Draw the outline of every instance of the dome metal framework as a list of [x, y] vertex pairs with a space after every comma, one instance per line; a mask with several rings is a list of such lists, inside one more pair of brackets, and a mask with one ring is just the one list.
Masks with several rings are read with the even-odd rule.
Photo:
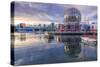
[[70, 8], [66, 10], [64, 16], [65, 23], [64, 21], [65, 25], [65, 31], [79, 31], [79, 24], [81, 21], [81, 12], [76, 8]]
[[70, 8], [66, 10], [65, 12], [65, 16], [64, 19], [65, 17], [65, 22], [80, 22], [81, 20], [81, 15], [80, 11], [76, 8]]

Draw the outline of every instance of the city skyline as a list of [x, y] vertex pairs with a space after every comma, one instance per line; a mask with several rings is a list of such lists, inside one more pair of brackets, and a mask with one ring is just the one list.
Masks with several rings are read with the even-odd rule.
[[79, 5], [63, 4], [47, 3], [25, 2], [17, 1], [11, 3], [11, 26], [10, 24], [11, 30], [11, 64], [16, 66], [19, 65], [26, 65], [41, 64], [60, 63], [71, 62], [90, 61], [96, 61], [97, 59], [97, 42], [98, 44], [97, 36], [98, 32], [97, 25], [97, 6]]

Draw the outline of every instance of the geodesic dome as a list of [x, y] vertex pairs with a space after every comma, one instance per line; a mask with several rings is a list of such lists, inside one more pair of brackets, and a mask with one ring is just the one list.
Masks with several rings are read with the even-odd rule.
[[65, 13], [65, 22], [80, 22], [81, 20], [81, 14], [79, 10], [75, 8], [70, 8], [66, 10]]

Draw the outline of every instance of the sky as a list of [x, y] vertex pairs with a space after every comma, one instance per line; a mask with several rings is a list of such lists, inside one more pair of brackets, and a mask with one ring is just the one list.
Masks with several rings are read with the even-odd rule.
[[[67, 9], [72, 8], [77, 8], [80, 12], [82, 17], [81, 22], [82, 22], [88, 18], [90, 22], [96, 22], [97, 24], [97, 7], [95, 6], [81, 5], [77, 5], [65, 4], [61, 4], [47, 3], [43, 3], [29, 2], [15, 2], [14, 11], [14, 16], [15, 24], [23, 23], [35, 25], [33, 24], [49, 24], [53, 22], [54, 23], [64, 23], [64, 11], [65, 13]], [[13, 14], [13, 11], [12, 12]]]

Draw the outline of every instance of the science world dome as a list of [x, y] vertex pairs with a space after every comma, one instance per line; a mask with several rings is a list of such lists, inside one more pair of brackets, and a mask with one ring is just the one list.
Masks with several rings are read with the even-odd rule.
[[80, 22], [81, 20], [81, 15], [80, 11], [76, 8], [70, 8], [66, 10], [65, 13], [65, 21], [68, 22]]
[[65, 28], [65, 31], [79, 31], [80, 27], [79, 29], [79, 25], [81, 21], [81, 12], [76, 8], [70, 8], [66, 10], [65, 11], [64, 18], [65, 22], [64, 20], [65, 26], [64, 30]]

